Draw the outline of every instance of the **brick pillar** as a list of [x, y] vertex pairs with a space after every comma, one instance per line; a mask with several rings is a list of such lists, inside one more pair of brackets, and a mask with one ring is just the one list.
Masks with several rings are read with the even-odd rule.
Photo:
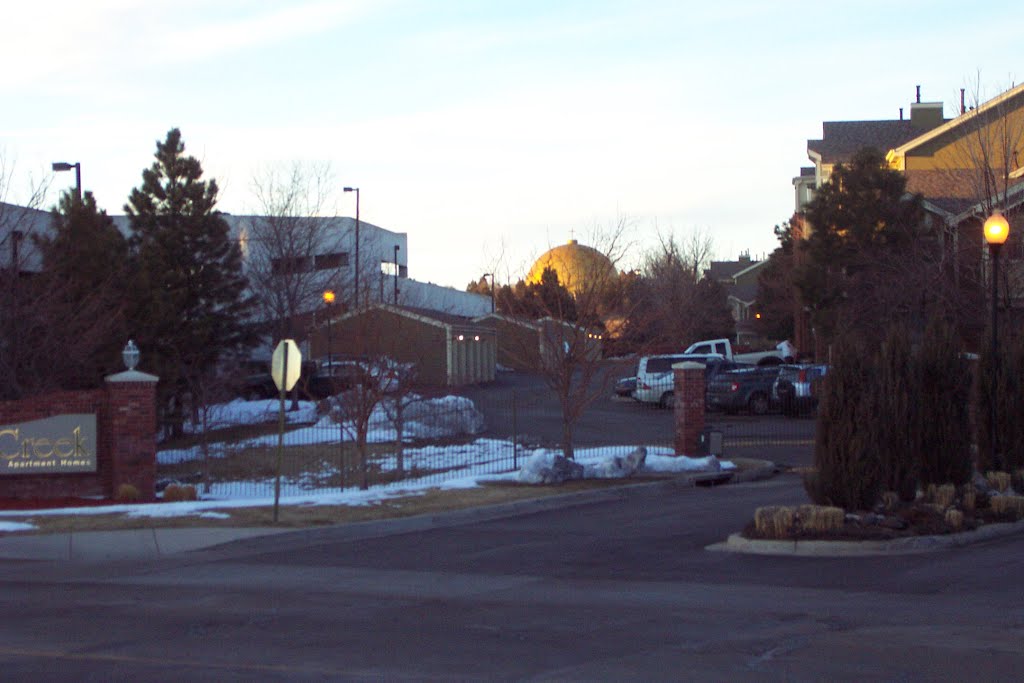
[[156, 461], [156, 387], [158, 377], [135, 371], [128, 371], [105, 377], [106, 382], [109, 447], [111, 462], [108, 496], [114, 498], [122, 484], [130, 484], [138, 489], [142, 500], [152, 501], [155, 497]]
[[672, 365], [674, 376], [674, 406], [675, 428], [674, 450], [676, 455], [697, 456], [699, 449], [699, 440], [704, 428], [705, 410], [705, 384], [704, 380], [705, 366], [700, 363], [687, 361]]

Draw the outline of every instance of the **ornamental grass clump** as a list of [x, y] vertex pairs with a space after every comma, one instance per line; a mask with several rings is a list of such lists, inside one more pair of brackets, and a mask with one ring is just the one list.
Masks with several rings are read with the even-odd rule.
[[188, 485], [170, 484], [164, 489], [163, 498], [164, 502], [179, 502], [194, 501], [198, 499], [196, 487]]
[[1024, 518], [1024, 496], [996, 496], [990, 499], [990, 507], [993, 513], [1001, 517], [1008, 517], [1017, 520]]
[[793, 508], [782, 506], [764, 506], [756, 509], [754, 517], [755, 529], [761, 536], [778, 539], [787, 537], [792, 530], [795, 517]]
[[141, 499], [141, 495], [139, 489], [133, 485], [128, 483], [124, 483], [118, 486], [116, 494], [116, 500], [121, 501], [137, 501]]
[[827, 532], [842, 528], [845, 521], [845, 511], [839, 507], [814, 505], [802, 505], [797, 510], [798, 525], [805, 530], [817, 532]]
[[946, 523], [952, 530], [957, 531], [961, 530], [963, 526], [964, 514], [959, 510], [953, 509], [946, 510], [944, 518]]
[[940, 508], [949, 508], [954, 504], [956, 497], [956, 487], [951, 484], [944, 484], [936, 487], [933, 483], [928, 486], [928, 497], [934, 504]]
[[974, 488], [973, 484], [964, 487], [960, 502], [960, 506], [963, 511], [973, 513], [977, 507], [977, 494]]
[[1005, 472], [997, 471], [989, 471], [984, 474], [988, 485], [1001, 493], [1005, 493], [1011, 486], [1011, 475]]

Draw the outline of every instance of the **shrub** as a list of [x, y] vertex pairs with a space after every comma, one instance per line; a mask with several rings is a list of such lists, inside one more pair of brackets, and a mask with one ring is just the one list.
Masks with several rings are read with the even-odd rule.
[[972, 483], [969, 485], [965, 486], [961, 497], [960, 508], [966, 512], [974, 512], [977, 507], [977, 494]]
[[783, 506], [764, 506], [756, 509], [754, 517], [755, 527], [758, 533], [768, 538], [783, 538], [788, 535], [793, 526], [795, 516], [792, 508]]
[[141, 499], [141, 495], [139, 489], [133, 485], [128, 483], [124, 483], [118, 486], [115, 498], [119, 501], [136, 501]]
[[1007, 517], [1018, 520], [1024, 517], [1024, 496], [997, 496], [990, 499], [990, 506], [994, 514]]
[[945, 511], [945, 522], [954, 530], [960, 530], [963, 526], [964, 515], [960, 510], [950, 509]]
[[937, 486], [930, 484], [928, 489], [929, 493], [929, 499], [934, 503], [941, 508], [946, 508], [950, 507], [954, 504], [956, 496], [956, 487], [951, 484], [945, 484], [941, 486]]
[[866, 390], [873, 392], [877, 405], [876, 417], [862, 426], [873, 433], [870, 438], [877, 444], [879, 462], [883, 484], [888, 490], [896, 492], [902, 501], [911, 502], [916, 494], [919, 463], [916, 450], [920, 439], [921, 417], [915, 383], [913, 360], [908, 334], [901, 325], [892, 329], [874, 360], [875, 371], [865, 378]]
[[989, 471], [984, 475], [990, 487], [1002, 493], [1006, 492], [1010, 487], [1011, 481], [1011, 477], [1008, 473], [999, 471]]
[[839, 507], [814, 505], [803, 505], [798, 508], [798, 523], [801, 528], [811, 531], [823, 532], [842, 528], [845, 522], [845, 511]]
[[877, 453], [877, 444], [870, 430], [863, 428], [872, 420], [878, 419], [876, 392], [864, 390], [864, 378], [870, 376], [871, 369], [870, 356], [865, 349], [846, 342], [840, 342], [835, 350], [836, 360], [825, 379], [820, 400], [814, 459], [815, 471], [805, 476], [804, 486], [812, 501], [820, 505], [837, 506], [847, 510], [871, 509], [883, 489], [882, 473]]
[[[1000, 345], [998, 357], [993, 358], [989, 344], [985, 344], [978, 365], [975, 384], [974, 397], [976, 416], [979, 470], [1013, 470], [1024, 467], [1024, 424], [1018, 417], [1024, 413], [1024, 335], [1011, 344]], [[991, 444], [992, 403], [996, 403], [997, 415], [996, 433], [997, 449]], [[999, 375], [993, 388], [993, 373]]]
[[934, 323], [927, 329], [914, 365], [914, 394], [921, 423], [925, 428], [916, 430], [917, 451], [921, 484], [963, 484], [970, 480], [972, 470], [968, 388], [970, 384], [969, 368], [960, 355], [958, 345], [951, 330], [943, 323]]
[[174, 484], [170, 484], [164, 489], [163, 498], [164, 502], [173, 502], [194, 501], [198, 499], [197, 492], [194, 486]]

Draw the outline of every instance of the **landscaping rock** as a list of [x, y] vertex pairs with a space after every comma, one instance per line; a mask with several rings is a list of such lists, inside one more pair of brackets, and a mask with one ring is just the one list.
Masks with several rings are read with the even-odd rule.
[[645, 447], [639, 447], [626, 456], [613, 456], [585, 468], [585, 474], [587, 478], [627, 478], [632, 476], [643, 467], [646, 459], [647, 451]]
[[584, 479], [584, 466], [563, 456], [556, 456], [553, 461], [551, 467], [540, 470], [540, 477], [541, 483], [548, 484], [557, 484], [572, 480]]

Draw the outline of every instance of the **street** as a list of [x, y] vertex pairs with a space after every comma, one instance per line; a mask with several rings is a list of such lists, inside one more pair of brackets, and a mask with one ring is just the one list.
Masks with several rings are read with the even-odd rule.
[[705, 547], [742, 528], [758, 505], [805, 502], [799, 477], [790, 473], [766, 481], [709, 488], [659, 484], [617, 490], [617, 494], [517, 516], [492, 518], [480, 511], [439, 515], [430, 520], [318, 529], [238, 542], [224, 548], [148, 561], [95, 564], [6, 562], [0, 566], [4, 618], [0, 630], [0, 658], [6, 680], [868, 680], [1017, 680], [1024, 661], [1024, 616], [1018, 579], [1023, 538], [1009, 538], [966, 549], [897, 557], [815, 558], [753, 556], [707, 551]]

